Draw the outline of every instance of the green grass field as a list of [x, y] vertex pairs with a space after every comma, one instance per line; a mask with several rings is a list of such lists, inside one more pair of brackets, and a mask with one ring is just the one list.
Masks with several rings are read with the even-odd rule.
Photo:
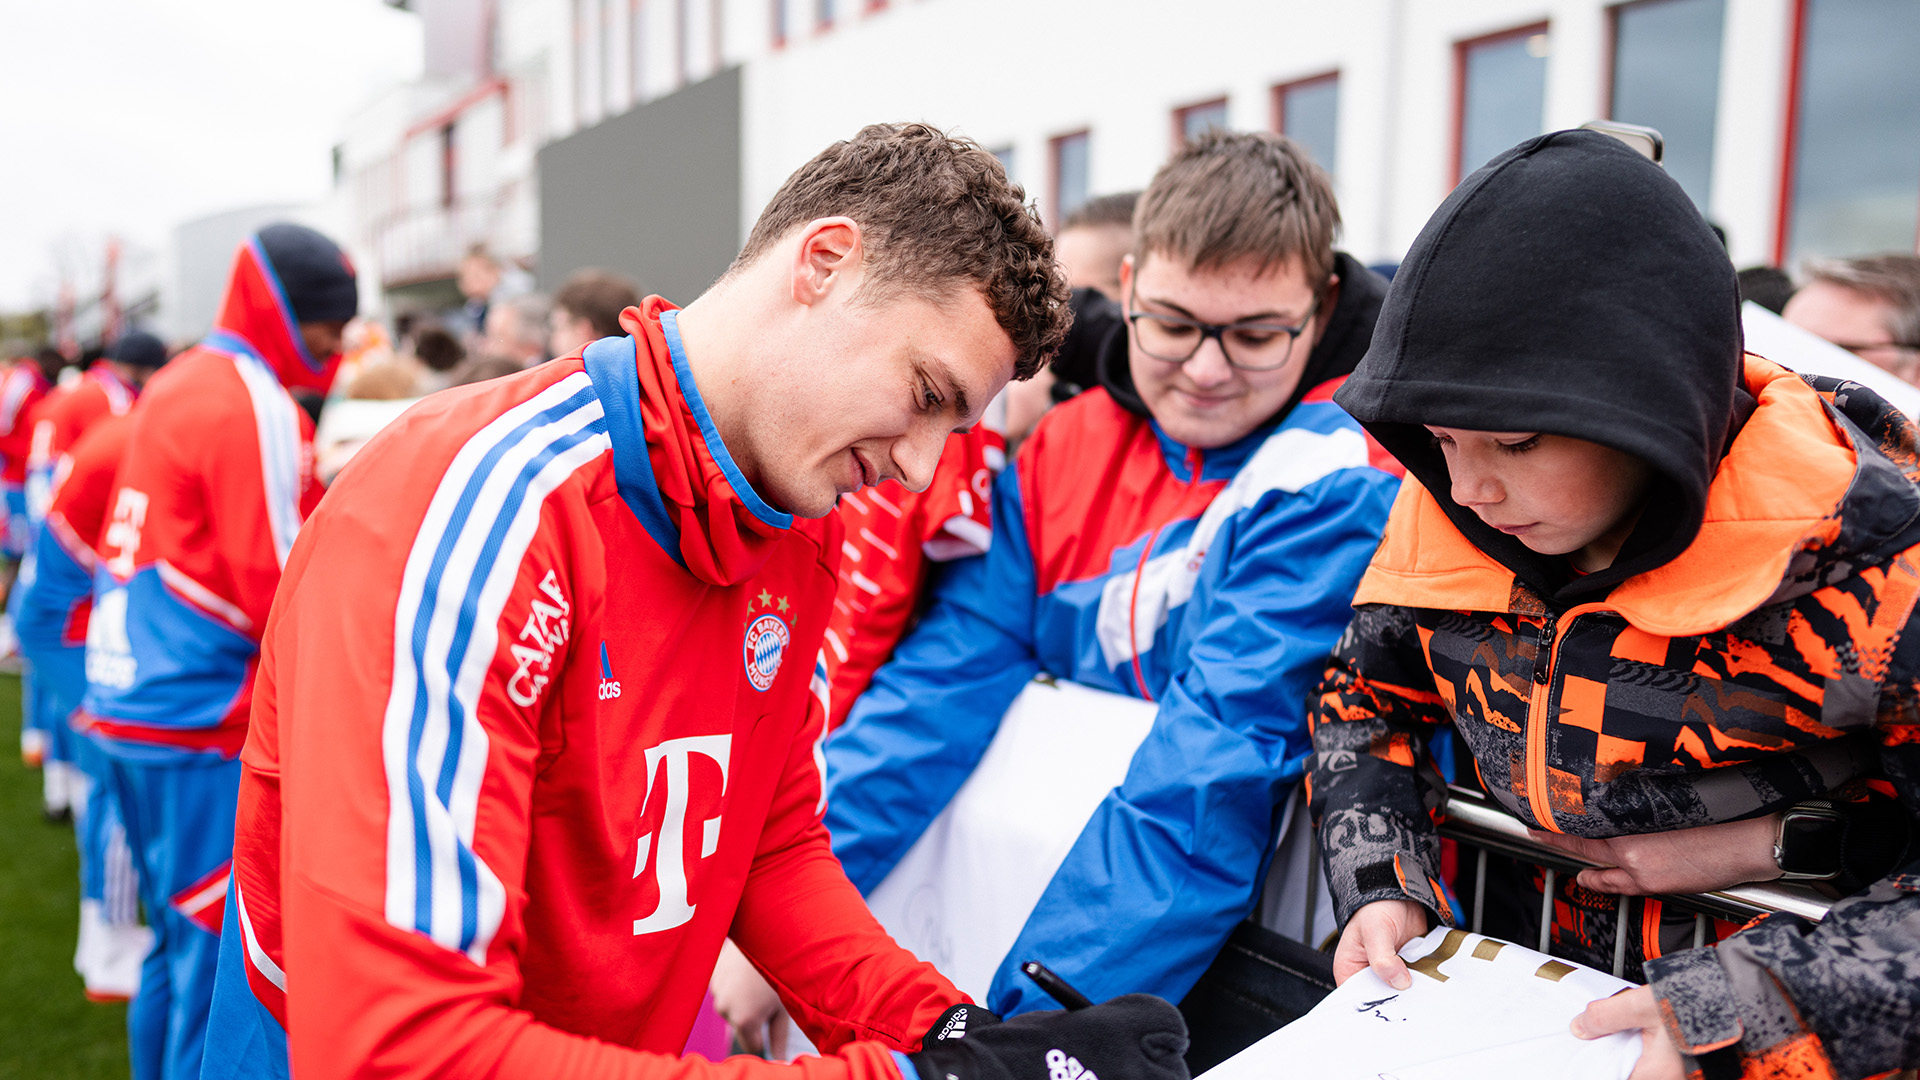
[[77, 864], [72, 829], [44, 821], [40, 812], [40, 774], [21, 765], [17, 750], [20, 719], [19, 679], [0, 675], [0, 1080], [89, 1080], [128, 1077], [124, 1006], [88, 1003], [72, 964], [78, 914]]

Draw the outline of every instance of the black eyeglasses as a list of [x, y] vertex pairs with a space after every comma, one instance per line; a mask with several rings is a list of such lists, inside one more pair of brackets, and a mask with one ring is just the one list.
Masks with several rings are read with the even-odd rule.
[[[1206, 340], [1216, 339], [1230, 367], [1248, 371], [1272, 371], [1288, 365], [1294, 343], [1317, 315], [1321, 301], [1317, 299], [1312, 313], [1297, 327], [1258, 319], [1218, 325], [1184, 317], [1133, 310], [1128, 316], [1135, 345], [1148, 357], [1168, 363], [1183, 363], [1195, 356]], [[1137, 308], [1137, 293], [1130, 293], [1129, 308]]]

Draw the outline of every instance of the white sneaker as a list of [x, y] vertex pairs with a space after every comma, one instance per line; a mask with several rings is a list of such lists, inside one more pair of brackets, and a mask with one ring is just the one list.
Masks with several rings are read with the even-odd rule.
[[48, 745], [48, 734], [43, 730], [23, 726], [21, 732], [21, 756], [24, 765], [29, 768], [40, 768], [44, 763]]
[[19, 650], [19, 640], [10, 617], [0, 613], [0, 672], [19, 673], [22, 667], [22, 660]]
[[80, 919], [73, 965], [76, 972], [84, 978], [97, 964], [102, 949], [105, 924], [100, 902], [83, 898], [80, 902]]
[[153, 935], [150, 928], [136, 924], [114, 924], [102, 922], [98, 946], [91, 969], [83, 974], [88, 999], [99, 1002], [129, 1001], [138, 989], [142, 966], [153, 945]]
[[51, 821], [66, 820], [72, 818], [76, 792], [84, 782], [84, 776], [72, 762], [53, 760], [44, 760], [42, 767], [43, 781], [43, 814]]

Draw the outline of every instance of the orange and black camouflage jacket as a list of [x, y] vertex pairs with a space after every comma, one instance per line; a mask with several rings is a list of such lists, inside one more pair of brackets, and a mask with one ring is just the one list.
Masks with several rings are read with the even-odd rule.
[[[1441, 876], [1436, 828], [1446, 792], [1426, 753], [1437, 725], [1454, 725], [1490, 794], [1531, 827], [1597, 838], [1689, 828], [1768, 813], [1870, 776], [1891, 785], [1911, 819], [1920, 819], [1920, 635], [1902, 635], [1920, 590], [1920, 456], [1907, 418], [1857, 384], [1802, 377], [1750, 355], [1745, 379], [1758, 404], [1716, 471], [1698, 538], [1670, 563], [1620, 583], [1604, 601], [1555, 611], [1463, 536], [1419, 483], [1407, 479], [1311, 714], [1315, 755], [1309, 786], [1341, 919], [1377, 899], [1411, 898], [1453, 922]], [[1651, 981], [1681, 1051], [1739, 1062], [1746, 1074], [1861, 1077], [1920, 1063], [1920, 863], [1841, 902], [1820, 925], [1777, 914], [1708, 949], [1680, 949], [1655, 918], [1628, 921], [1629, 953]], [[1607, 967], [1618, 923], [1608, 911], [1556, 916], [1556, 952]]]

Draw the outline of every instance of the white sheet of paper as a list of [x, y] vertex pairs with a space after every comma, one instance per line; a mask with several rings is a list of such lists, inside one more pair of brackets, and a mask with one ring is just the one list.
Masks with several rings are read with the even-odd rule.
[[1432, 958], [1412, 972], [1412, 988], [1398, 992], [1368, 970], [1355, 975], [1309, 1013], [1204, 1074], [1202, 1080], [1282, 1080], [1301, 1076], [1320, 1080], [1464, 1080], [1551, 1075], [1558, 1080], [1626, 1080], [1639, 1056], [1641, 1039], [1637, 1033], [1618, 1034], [1587, 1042], [1571, 1035], [1568, 1025], [1589, 1003], [1633, 986], [1602, 972], [1556, 960], [1512, 943], [1442, 927], [1404, 946], [1400, 954], [1412, 964]]
[[1867, 386], [1910, 417], [1920, 417], [1920, 389], [1846, 350], [1786, 321], [1774, 313], [1751, 302], [1743, 304], [1742, 318], [1746, 349], [1795, 371], [1846, 379]]
[[946, 808], [867, 899], [874, 914], [899, 944], [931, 963], [973, 999], [983, 1002], [993, 977], [1044, 890], [1102, 800], [1121, 783], [1158, 710], [1152, 703], [1063, 681], [1054, 684], [1030, 682], [1009, 709], [982, 760]]

